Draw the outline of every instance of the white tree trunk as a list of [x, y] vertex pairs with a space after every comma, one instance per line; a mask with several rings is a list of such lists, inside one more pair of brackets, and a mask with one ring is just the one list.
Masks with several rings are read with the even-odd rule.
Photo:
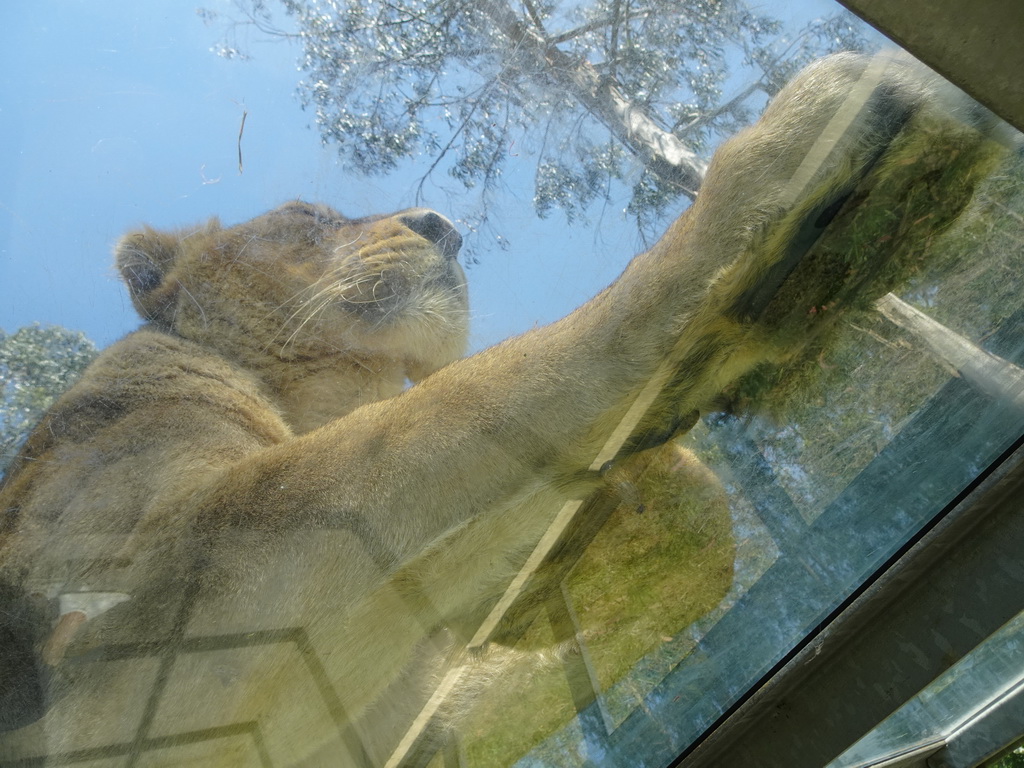
[[706, 173], [707, 165], [690, 147], [671, 132], [662, 127], [644, 110], [624, 95], [614, 78], [600, 75], [587, 61], [573, 59], [531, 27], [524, 24], [521, 17], [503, 0], [481, 0], [478, 6], [515, 45], [518, 51], [529, 50], [544, 67], [545, 74], [560, 81], [591, 114], [609, 128], [615, 136], [661, 178], [674, 184], [690, 199], [694, 199]]
[[926, 344], [936, 357], [955, 368], [963, 378], [978, 390], [991, 397], [1011, 402], [1017, 407], [1024, 409], [1024, 369], [986, 351], [889, 293], [876, 302], [876, 307], [886, 318]]

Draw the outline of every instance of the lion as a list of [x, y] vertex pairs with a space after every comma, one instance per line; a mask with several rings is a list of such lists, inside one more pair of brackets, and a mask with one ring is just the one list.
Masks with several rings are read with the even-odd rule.
[[[888, 250], [868, 270], [850, 254], [831, 254], [807, 268], [809, 248], [840, 211], [855, 208], [929, 146], [963, 158], [997, 123], [977, 108], [949, 117], [956, 97], [934, 77], [905, 62], [840, 54], [809, 67], [772, 101], [760, 121], [717, 150], [697, 200], [605, 290], [563, 319], [466, 358], [469, 310], [466, 276], [457, 260], [462, 238], [449, 218], [424, 207], [352, 219], [324, 205], [292, 201], [240, 225], [206, 224], [170, 233], [147, 227], [125, 235], [116, 246], [116, 263], [145, 325], [107, 349], [46, 415], [3, 480], [0, 543], [1, 759], [22, 760], [55, 753], [119, 765], [144, 753], [161, 765], [397, 765], [423, 715], [468, 700], [482, 687], [501, 685], [501, 662], [476, 675], [468, 658], [501, 634], [499, 608], [554, 529], [610, 488], [626, 489], [651, 451], [679, 451], [672, 441], [756, 365], [787, 363], [821, 340], [842, 309], [872, 297], [898, 277], [898, 257]], [[806, 311], [830, 302], [828, 317]]]

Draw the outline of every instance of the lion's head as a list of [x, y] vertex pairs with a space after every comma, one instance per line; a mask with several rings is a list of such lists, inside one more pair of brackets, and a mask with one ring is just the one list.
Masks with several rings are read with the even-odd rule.
[[456, 259], [462, 239], [450, 221], [435, 212], [418, 208], [392, 214], [350, 219], [325, 206], [293, 201], [242, 224], [225, 228], [215, 219], [202, 226], [170, 233], [147, 228], [125, 235], [116, 247], [117, 265], [142, 316], [157, 327], [212, 348], [250, 366], [262, 355], [292, 364], [345, 356], [366, 360], [390, 359], [404, 364], [410, 379], [417, 380], [465, 354], [468, 329], [468, 301], [464, 274]]

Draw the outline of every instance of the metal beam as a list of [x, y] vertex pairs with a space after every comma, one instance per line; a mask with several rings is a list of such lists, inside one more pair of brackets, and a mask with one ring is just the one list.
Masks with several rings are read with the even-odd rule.
[[1020, 84], [1020, 75], [1024, 68], [1024, 3], [1017, 0], [910, 0], [839, 0], [842, 4], [1020, 130], [1024, 130], [1024, 91]]

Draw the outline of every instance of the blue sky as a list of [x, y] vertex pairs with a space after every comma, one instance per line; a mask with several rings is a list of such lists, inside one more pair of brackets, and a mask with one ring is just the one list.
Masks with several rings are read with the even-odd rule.
[[[411, 170], [384, 178], [356, 179], [339, 168], [332, 148], [323, 146], [295, 97], [297, 48], [252, 36], [247, 45], [252, 61], [227, 61], [209, 52], [223, 30], [205, 25], [196, 12], [197, 5], [230, 13], [228, 0], [37, 0], [4, 3], [0, 15], [4, 39], [0, 62], [0, 328], [10, 331], [37, 320], [80, 330], [104, 347], [139, 323], [111, 265], [111, 248], [121, 233], [144, 222], [160, 228], [188, 225], [216, 214], [228, 225], [295, 197], [329, 203], [349, 216], [388, 211], [414, 204], [416, 173]], [[632, 224], [614, 204], [594, 213], [588, 226], [567, 227], [560, 213], [541, 223], [533, 214], [530, 188], [512, 188], [503, 198], [496, 228], [512, 240], [508, 251], [482, 249], [482, 260], [469, 270], [474, 319], [473, 347], [480, 348], [534, 325], [556, 319], [612, 281], [639, 246]], [[837, 8], [831, 1], [802, 0], [766, 10], [797, 21]], [[426, 203], [458, 221], [460, 200], [456, 189], [427, 188]], [[237, 138], [243, 111], [247, 112], [243, 141], [244, 173], [237, 172]]]

